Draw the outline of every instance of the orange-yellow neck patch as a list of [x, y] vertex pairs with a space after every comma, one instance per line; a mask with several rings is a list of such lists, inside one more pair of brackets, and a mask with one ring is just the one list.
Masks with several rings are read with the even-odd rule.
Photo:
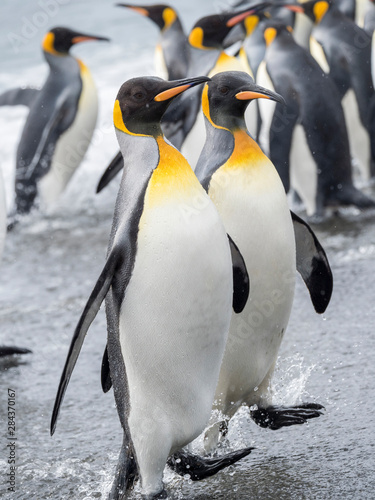
[[132, 132], [128, 130], [123, 120], [122, 112], [121, 109], [120, 104], [118, 100], [116, 100], [115, 103], [113, 113], [113, 121], [116, 128], [121, 131], [129, 135], [136, 136], [140, 136], [147, 137], [147, 135], [145, 134], [137, 134]]
[[181, 153], [172, 146], [165, 142], [164, 138], [160, 136], [156, 139], [159, 150], [159, 162], [150, 179], [145, 198], [145, 210], [153, 207], [171, 203], [171, 201], [189, 203], [192, 199], [195, 193], [199, 193], [203, 190], [192, 169]]
[[188, 40], [191, 46], [198, 49], [205, 50], [209, 50], [209, 48], [204, 46], [203, 44], [204, 36], [204, 32], [202, 28], [198, 27], [195, 27], [190, 33]]
[[166, 29], [172, 25], [176, 19], [177, 15], [176, 13], [172, 8], [168, 7], [163, 10], [163, 12], [164, 28], [162, 29]]
[[44, 51], [56, 56], [63, 56], [66, 55], [59, 52], [54, 49], [55, 36], [54, 33], [50, 32], [48, 32], [45, 36], [42, 43], [42, 48]]
[[202, 94], [202, 110], [205, 116], [212, 126], [216, 128], [226, 130], [230, 130], [223, 127], [219, 126], [214, 123], [211, 118], [210, 111], [208, 95], [208, 85], [207, 83], [204, 87]]

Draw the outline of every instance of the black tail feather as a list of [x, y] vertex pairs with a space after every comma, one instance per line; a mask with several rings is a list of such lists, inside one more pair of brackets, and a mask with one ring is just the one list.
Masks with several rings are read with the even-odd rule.
[[120, 500], [125, 497], [125, 492], [132, 487], [138, 476], [137, 463], [129, 440], [124, 435], [124, 439], [119, 458], [111, 491], [107, 500]]

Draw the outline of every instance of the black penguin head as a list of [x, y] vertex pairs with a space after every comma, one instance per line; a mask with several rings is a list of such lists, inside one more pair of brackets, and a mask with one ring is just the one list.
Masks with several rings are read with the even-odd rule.
[[249, 103], [254, 99], [263, 98], [273, 100], [285, 104], [284, 99], [278, 94], [257, 85], [251, 77], [245, 72], [232, 71], [219, 73], [212, 77], [211, 81], [204, 88], [202, 99], [202, 105], [203, 111], [206, 117], [214, 126], [226, 128], [231, 130], [243, 125], [245, 111]]
[[61, 27], [57, 27], [50, 30], [45, 36], [42, 43], [43, 50], [49, 54], [61, 56], [68, 54], [71, 47], [76, 44], [85, 41], [95, 40], [98, 41], [109, 41], [108, 38], [85, 34], [80, 32], [74, 31], [68, 28]]
[[332, 5], [332, 0], [310, 0], [306, 2], [300, 2], [297, 4], [286, 4], [282, 6], [292, 11], [297, 12], [302, 12], [307, 16], [317, 25], [323, 18], [326, 13]]
[[239, 24], [247, 17], [260, 11], [270, 5], [270, 2], [265, 2], [238, 12], [225, 13], [203, 17], [196, 22], [189, 35], [189, 43], [194, 47], [200, 49], [221, 49], [224, 44], [225, 46], [225, 39], [229, 34], [233, 27]]
[[189, 78], [180, 80], [168, 81], [155, 77], [138, 77], [127, 81], [121, 86], [116, 99], [114, 109], [114, 124], [116, 129], [131, 135], [146, 135], [157, 136], [161, 135], [160, 121], [164, 113], [173, 99], [190, 88], [210, 80], [206, 77]]
[[174, 23], [178, 18], [177, 12], [170, 6], [165, 4], [149, 5], [137, 5], [122, 3], [118, 3], [117, 6], [125, 7], [133, 10], [144, 16], [148, 17], [162, 30], [166, 29]]

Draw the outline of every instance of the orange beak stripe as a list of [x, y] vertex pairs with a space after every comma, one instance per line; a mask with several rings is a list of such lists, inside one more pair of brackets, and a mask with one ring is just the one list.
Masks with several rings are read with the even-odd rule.
[[304, 13], [304, 11], [303, 7], [295, 5], [286, 5], [285, 7], [289, 10], [293, 12], [300, 13]]
[[77, 36], [72, 39], [72, 43], [74, 44], [86, 41], [96, 40], [97, 39], [93, 37], [83, 36]]
[[149, 16], [149, 12], [145, 8], [133, 6], [128, 8], [135, 11], [144, 16]]
[[249, 10], [241, 14], [237, 15], [233, 17], [226, 23], [227, 27], [232, 27], [236, 25], [242, 21], [247, 17], [253, 14], [254, 13], [254, 9]]
[[248, 100], [260, 98], [270, 99], [270, 97], [264, 94], [256, 92], [248, 91], [244, 91], [236, 94], [235, 97], [239, 100]]
[[160, 93], [155, 96], [154, 101], [160, 102], [163, 101], [167, 100], [179, 94], [188, 89], [192, 85], [186, 84], [188, 85], [183, 85], [169, 89]]

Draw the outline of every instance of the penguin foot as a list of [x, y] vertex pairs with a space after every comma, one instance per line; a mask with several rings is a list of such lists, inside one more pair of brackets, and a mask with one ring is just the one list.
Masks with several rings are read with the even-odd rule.
[[277, 406], [271, 406], [267, 408], [258, 408], [254, 410], [250, 410], [250, 415], [254, 422], [261, 427], [276, 430], [286, 426], [296, 425], [305, 423], [309, 419], [318, 417], [323, 414], [324, 407], [322, 405], [315, 403], [302, 403], [304, 404], [289, 407]]
[[168, 459], [167, 464], [173, 471], [182, 476], [188, 474], [193, 481], [198, 481], [214, 475], [221, 470], [235, 463], [252, 452], [253, 447], [248, 447], [227, 454], [218, 458], [206, 458], [184, 451], [177, 452]]

